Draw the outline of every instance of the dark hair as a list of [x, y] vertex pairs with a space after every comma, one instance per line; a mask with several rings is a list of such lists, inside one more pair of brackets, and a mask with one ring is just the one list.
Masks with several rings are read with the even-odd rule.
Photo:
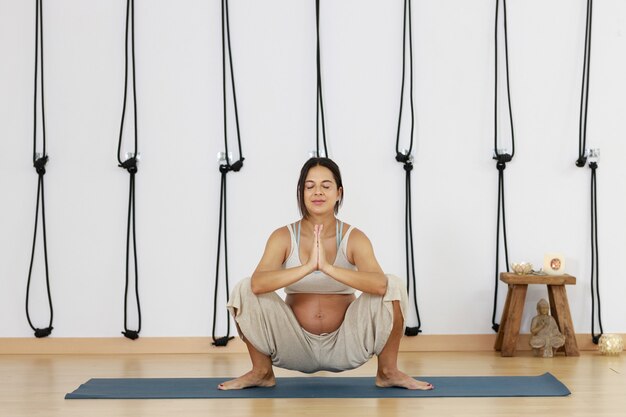
[[306, 207], [304, 199], [304, 185], [307, 176], [310, 169], [317, 166], [322, 166], [330, 170], [333, 175], [335, 181], [338, 189], [342, 189], [341, 195], [339, 199], [336, 203], [334, 209], [335, 214], [337, 214], [343, 200], [343, 188], [340, 170], [336, 163], [329, 158], [321, 157], [313, 157], [306, 161], [301, 170], [299, 179], [297, 185], [297, 195], [298, 205], [301, 215], [305, 218], [309, 216], [309, 213]]

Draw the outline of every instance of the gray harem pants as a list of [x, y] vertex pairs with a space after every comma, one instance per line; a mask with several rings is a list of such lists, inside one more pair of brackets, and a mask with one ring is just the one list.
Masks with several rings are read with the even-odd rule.
[[387, 275], [388, 281], [387, 290], [384, 296], [379, 296], [363, 293], [348, 307], [344, 320], [340, 327], [333, 332], [320, 335], [313, 334], [301, 328], [292, 310], [276, 292], [256, 295], [252, 292], [250, 278], [240, 281], [233, 290], [227, 307], [238, 324], [242, 336], [260, 352], [270, 357], [274, 366], [309, 373], [323, 370], [337, 372], [358, 367], [382, 351], [389, 337], [393, 324], [393, 301], [399, 301], [403, 318], [406, 317], [407, 295], [405, 285], [397, 276]]

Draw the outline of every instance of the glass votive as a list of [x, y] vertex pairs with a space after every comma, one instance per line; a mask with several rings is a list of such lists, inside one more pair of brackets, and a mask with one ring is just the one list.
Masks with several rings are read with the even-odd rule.
[[603, 334], [599, 340], [599, 350], [602, 355], [618, 355], [622, 352], [623, 348], [623, 340], [621, 336], [617, 334]]
[[531, 273], [532, 271], [532, 264], [527, 262], [520, 262], [518, 263], [513, 263], [511, 264], [511, 268], [515, 274], [520, 275], [526, 275]]

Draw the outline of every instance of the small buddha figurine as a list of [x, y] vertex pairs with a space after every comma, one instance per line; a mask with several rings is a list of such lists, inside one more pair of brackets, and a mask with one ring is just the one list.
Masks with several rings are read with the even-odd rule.
[[530, 344], [536, 356], [549, 357], [553, 357], [554, 350], [564, 345], [565, 339], [559, 330], [555, 319], [549, 315], [549, 303], [544, 299], [540, 299], [537, 304], [537, 309], [538, 315], [533, 318], [531, 324], [531, 333]]

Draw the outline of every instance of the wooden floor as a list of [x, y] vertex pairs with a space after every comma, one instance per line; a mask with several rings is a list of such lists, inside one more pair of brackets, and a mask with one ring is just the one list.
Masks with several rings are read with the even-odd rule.
[[[573, 394], [568, 397], [538, 398], [433, 398], [411, 399], [249, 399], [227, 400], [64, 400], [64, 395], [92, 377], [226, 377], [240, 374], [248, 370], [248, 360], [245, 354], [111, 355], [0, 355], [0, 417], [46, 416], [107, 417], [174, 416], [178, 417], [211, 416], [345, 416], [494, 416], [567, 416], [622, 417], [626, 415], [626, 356], [605, 357], [593, 352], [583, 352], [580, 357], [558, 357], [547, 359], [531, 357], [530, 352], [520, 352], [520, 356], [505, 359], [492, 352], [456, 352], [444, 353], [400, 353], [400, 364], [402, 369], [413, 375], [447, 376], [452, 375], [536, 375], [549, 371], [566, 384]], [[375, 360], [356, 370], [341, 374], [355, 376], [374, 375]], [[295, 372], [276, 370], [277, 376], [299, 376]], [[332, 378], [336, 374], [319, 373]]]

